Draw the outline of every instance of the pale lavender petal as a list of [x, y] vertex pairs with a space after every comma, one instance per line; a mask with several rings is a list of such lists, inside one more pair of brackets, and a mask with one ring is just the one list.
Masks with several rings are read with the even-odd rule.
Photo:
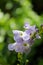
[[27, 30], [24, 31], [29, 35], [30, 33], [30, 35], [36, 32], [36, 26], [34, 26], [36, 25], [32, 26]]
[[29, 29], [31, 27], [29, 23], [27, 21], [24, 26], [25, 29]]
[[36, 34], [36, 38], [39, 39], [41, 39], [41, 35], [40, 37], [39, 34]]
[[32, 30], [30, 29], [26, 30], [25, 29], [25, 33], [29, 35], [32, 34]]
[[13, 34], [18, 35], [19, 34], [18, 30], [13, 30]]
[[8, 49], [12, 51], [14, 50], [14, 47], [16, 43], [12, 44], [10, 44], [8, 45]]
[[36, 31], [36, 26], [34, 25], [33, 27], [32, 25], [30, 29], [32, 30], [31, 33], [37, 32]]
[[36, 25], [30, 27], [32, 27], [32, 30], [35, 30], [36, 29]]
[[29, 40], [30, 39], [30, 35], [29, 35], [24, 32], [23, 36], [22, 37], [24, 41]]
[[14, 37], [15, 41], [19, 43], [23, 43], [23, 39], [19, 37]]
[[23, 48], [21, 43], [17, 43], [14, 48], [16, 52], [23, 52]]

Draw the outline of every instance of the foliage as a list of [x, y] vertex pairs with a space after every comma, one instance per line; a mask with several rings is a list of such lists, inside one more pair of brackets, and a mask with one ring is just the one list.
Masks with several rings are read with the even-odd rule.
[[[43, 13], [40, 17], [36, 12], [33, 11], [31, 1], [29, 0], [0, 0], [0, 65], [20, 65], [18, 64], [23, 65], [43, 65], [43, 25], [40, 29], [40, 25], [43, 24]], [[34, 24], [39, 28], [41, 37], [41, 40], [37, 40], [36, 38], [36, 42], [35, 40], [34, 44], [31, 49], [31, 51], [28, 55], [24, 54], [22, 55], [19, 53], [15, 53], [17, 52], [13, 51], [12, 52], [8, 50], [8, 44], [10, 43], [14, 43], [13, 35], [12, 30], [16, 30], [14, 29], [20, 30], [24, 30], [23, 27], [24, 24], [26, 20], [27, 21], [32, 25], [34, 25]]]

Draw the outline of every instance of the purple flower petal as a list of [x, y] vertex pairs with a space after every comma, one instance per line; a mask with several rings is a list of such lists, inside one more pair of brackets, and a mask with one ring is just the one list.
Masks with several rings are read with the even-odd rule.
[[36, 34], [36, 38], [39, 39], [40, 39], [42, 38], [38, 35], [40, 34]]
[[24, 32], [23, 36], [22, 37], [24, 41], [29, 40], [30, 39], [30, 35], [28, 35]]
[[24, 26], [25, 29], [29, 29], [31, 27], [29, 23], [27, 21]]
[[8, 45], [8, 49], [12, 51], [14, 50], [14, 47], [16, 43], [12, 44], [10, 44]]

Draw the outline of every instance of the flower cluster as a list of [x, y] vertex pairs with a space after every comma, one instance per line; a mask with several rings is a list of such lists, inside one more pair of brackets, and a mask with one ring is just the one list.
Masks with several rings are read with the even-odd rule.
[[35, 25], [33, 26], [31, 26], [27, 23], [26, 22], [24, 26], [25, 30], [26, 31], [13, 30], [14, 37], [15, 43], [11, 44], [8, 45], [8, 49], [12, 51], [15, 50], [17, 52], [23, 53], [28, 52], [30, 52], [31, 48], [30, 48], [34, 42], [35, 38], [40, 39], [41, 37], [39, 35], [38, 30]]

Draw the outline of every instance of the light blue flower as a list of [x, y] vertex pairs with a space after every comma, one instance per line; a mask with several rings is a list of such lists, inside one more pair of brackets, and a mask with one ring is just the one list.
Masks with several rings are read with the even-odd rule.
[[[29, 25], [31, 24], [25, 23], [24, 27], [25, 29], [25, 31], [13, 30], [14, 37], [15, 43], [11, 44], [8, 45], [8, 49], [12, 51], [12, 50], [16, 50], [14, 51], [22, 53], [28, 52], [26, 53], [30, 52], [31, 48], [31, 47], [33, 44], [35, 40], [35, 38], [40, 39], [41, 37], [39, 35], [38, 30], [35, 25], [31, 26]], [[35, 34], [35, 35], [34, 36], [34, 34]]]

